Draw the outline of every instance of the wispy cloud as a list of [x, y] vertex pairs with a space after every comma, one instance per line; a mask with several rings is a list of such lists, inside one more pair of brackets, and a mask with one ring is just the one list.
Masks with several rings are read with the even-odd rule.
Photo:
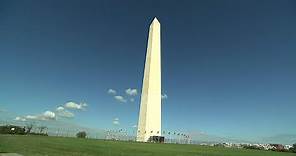
[[19, 121], [26, 121], [26, 118], [17, 116], [14, 120]]
[[137, 94], [137, 89], [136, 89], [129, 88], [125, 90], [126, 94], [130, 96], [136, 96]]
[[57, 116], [59, 116], [69, 118], [73, 118], [75, 116], [74, 113], [71, 112], [65, 109], [65, 108], [61, 106], [57, 108], [56, 111]]
[[120, 125], [119, 118], [114, 118], [112, 123], [115, 125]]
[[296, 141], [296, 134], [277, 134], [279, 135], [269, 136], [271, 137], [266, 137], [258, 138], [259, 141], [265, 143], [275, 143], [286, 144], [291, 145], [295, 143]]
[[33, 120], [38, 119], [38, 116], [36, 115], [28, 115], [24, 118], [28, 119], [32, 119]]
[[130, 101], [133, 102], [136, 100], [133, 98], [131, 98]]
[[119, 96], [114, 96], [114, 98], [118, 101], [122, 103], [126, 103], [128, 101], [122, 96], [117, 95]]
[[109, 89], [108, 92], [108, 94], [115, 95], [116, 95], [117, 91], [116, 93], [116, 90], [112, 89]]
[[0, 109], [0, 113], [2, 112], [6, 112], [8, 111], [4, 109]]
[[64, 106], [69, 109], [80, 110], [85, 110], [85, 109], [88, 105], [85, 103], [81, 103], [79, 104], [72, 101], [68, 102], [64, 105]]

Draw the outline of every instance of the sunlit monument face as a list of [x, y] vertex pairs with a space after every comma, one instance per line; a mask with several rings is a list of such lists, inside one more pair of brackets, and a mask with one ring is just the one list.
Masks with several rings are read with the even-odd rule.
[[146, 142], [152, 136], [161, 136], [161, 49], [160, 28], [160, 24], [156, 17], [150, 25], [149, 33], [147, 49], [146, 57], [144, 74], [142, 90], [140, 110], [139, 116], [137, 136], [137, 141]]

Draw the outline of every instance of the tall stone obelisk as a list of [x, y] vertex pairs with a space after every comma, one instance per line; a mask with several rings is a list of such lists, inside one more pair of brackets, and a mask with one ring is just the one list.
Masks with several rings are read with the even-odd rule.
[[149, 33], [147, 49], [145, 65], [143, 82], [142, 87], [141, 101], [139, 117], [138, 123], [137, 140], [143, 142], [147, 142], [150, 136], [161, 136], [161, 45], [160, 24], [156, 17], [154, 19], [150, 26]]

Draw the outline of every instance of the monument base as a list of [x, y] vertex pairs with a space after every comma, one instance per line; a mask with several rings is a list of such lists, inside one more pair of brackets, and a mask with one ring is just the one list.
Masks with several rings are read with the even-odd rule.
[[150, 136], [149, 140], [148, 141], [148, 142], [159, 143], [164, 143], [164, 136]]

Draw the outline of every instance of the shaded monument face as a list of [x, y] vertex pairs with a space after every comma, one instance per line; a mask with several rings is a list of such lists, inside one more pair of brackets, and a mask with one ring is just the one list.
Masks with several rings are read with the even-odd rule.
[[137, 137], [137, 141], [145, 142], [149, 140], [150, 136], [161, 136], [161, 49], [160, 28], [160, 24], [156, 17], [150, 25], [149, 33], [147, 49], [145, 65], [144, 75], [142, 87], [141, 101], [139, 118], [138, 125]]

